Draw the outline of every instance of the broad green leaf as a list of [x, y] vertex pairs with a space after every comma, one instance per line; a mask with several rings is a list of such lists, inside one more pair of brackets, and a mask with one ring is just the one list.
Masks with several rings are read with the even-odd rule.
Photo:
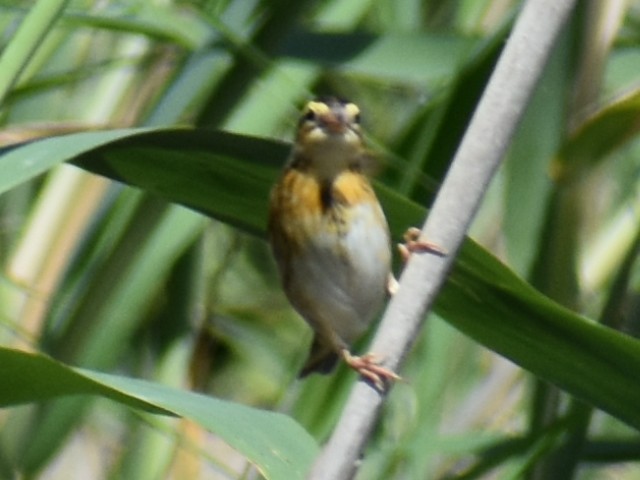
[[[474, 338], [545, 379], [555, 383], [581, 398], [635, 425], [640, 425], [640, 415], [635, 407], [640, 398], [638, 369], [630, 366], [640, 367], [640, 343], [629, 337], [591, 322], [559, 306], [531, 288], [492, 256], [468, 240], [435, 309], [446, 319]], [[145, 133], [122, 141], [76, 159], [80, 166], [124, 180], [195, 208], [212, 216], [226, 220], [248, 231], [262, 234], [265, 224], [268, 191], [276, 175], [275, 165], [286, 157], [286, 147], [278, 143], [217, 132], [195, 131]], [[395, 235], [400, 235], [407, 226], [419, 222], [425, 213], [422, 208], [381, 186], [378, 190]]]
[[[640, 396], [640, 341], [594, 323], [567, 310], [535, 291], [496, 259], [469, 239], [463, 248], [435, 309], [449, 322], [475, 339], [541, 377], [560, 386], [569, 392], [635, 426], [640, 426], [640, 413], [637, 408]], [[81, 167], [140, 187], [256, 234], [264, 234], [268, 191], [277, 174], [276, 164], [281, 163], [287, 154], [287, 147], [280, 143], [226, 133], [201, 130], [143, 132], [86, 152], [72, 160]], [[378, 190], [395, 236], [424, 217], [425, 209], [381, 186]], [[48, 140], [42, 140], [42, 147], [46, 149]], [[65, 138], [70, 142], [75, 141], [72, 135]]]
[[317, 445], [301, 427], [285, 415], [261, 410], [186, 391], [179, 390], [144, 381], [69, 367], [46, 356], [0, 347], [0, 383], [5, 386], [0, 392], [0, 406], [4, 407], [72, 395], [98, 395], [131, 407], [159, 414], [174, 415], [192, 420], [222, 438], [230, 445], [246, 456], [267, 478], [276, 479], [302, 478], [317, 451]]
[[43, 173], [54, 166], [96, 147], [130, 135], [139, 133], [145, 130], [113, 130], [105, 132], [87, 132], [74, 135], [72, 140], [66, 136], [48, 138], [45, 144], [34, 142], [22, 145], [15, 151], [9, 147], [5, 147], [0, 153], [0, 194], [18, 185]]
[[[175, 202], [180, 203], [212, 217], [220, 219], [254, 234], [263, 234], [266, 227], [266, 210], [269, 191], [278, 170], [287, 157], [289, 148], [286, 144], [211, 130], [173, 130], [171, 135], [167, 135], [160, 130], [150, 135], [138, 135], [133, 143], [124, 141], [104, 150], [100, 149], [77, 158], [77, 165], [110, 178], [137, 186]], [[249, 162], [239, 162], [238, 158], [253, 159]]]

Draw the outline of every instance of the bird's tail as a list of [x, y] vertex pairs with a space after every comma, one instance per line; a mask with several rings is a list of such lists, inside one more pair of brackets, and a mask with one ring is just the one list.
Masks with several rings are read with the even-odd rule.
[[303, 367], [298, 376], [301, 378], [305, 377], [311, 373], [329, 374], [335, 367], [339, 358], [337, 353], [318, 338], [318, 336], [314, 336], [314, 338], [309, 355]]

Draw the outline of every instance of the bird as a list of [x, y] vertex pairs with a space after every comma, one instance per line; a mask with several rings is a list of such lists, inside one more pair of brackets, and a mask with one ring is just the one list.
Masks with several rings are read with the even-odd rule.
[[396, 373], [382, 366], [377, 355], [370, 353], [360, 356], [351, 354], [351, 346], [365, 333], [387, 298], [389, 291], [396, 283], [391, 271], [391, 239], [387, 220], [366, 172], [373, 160], [366, 149], [361, 126], [361, 112], [357, 105], [347, 100], [331, 96], [313, 99], [304, 106], [297, 127], [295, 141], [285, 167], [269, 196], [268, 237], [284, 291], [290, 303], [315, 332], [307, 360], [299, 375], [303, 377], [313, 372], [330, 373], [340, 359], [380, 390], [389, 382], [401, 379]]

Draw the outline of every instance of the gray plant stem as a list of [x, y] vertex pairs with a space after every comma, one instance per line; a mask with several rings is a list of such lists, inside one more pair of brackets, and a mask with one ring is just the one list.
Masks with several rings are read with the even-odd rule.
[[[414, 254], [401, 275], [399, 290], [389, 304], [370, 349], [383, 359], [386, 367], [396, 370], [410, 349], [438, 292], [444, 281], [491, 180], [502, 160], [548, 59], [558, 34], [574, 7], [575, 0], [528, 0], [519, 15], [509, 38], [464, 136], [422, 231], [422, 237], [442, 247], [448, 255]], [[308, 476], [312, 480], [346, 480], [355, 477], [361, 456], [380, 413], [385, 395], [363, 381], [359, 381], [352, 390], [338, 422], [329, 440], [317, 458]]]

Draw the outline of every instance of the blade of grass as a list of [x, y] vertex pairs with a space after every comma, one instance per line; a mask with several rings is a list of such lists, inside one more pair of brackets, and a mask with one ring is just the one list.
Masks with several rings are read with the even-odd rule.
[[0, 58], [0, 103], [3, 103], [4, 99], [18, 80], [20, 76], [44, 38], [50, 31], [64, 10], [70, 0], [39, 0], [27, 13], [18, 30], [4, 50]]

